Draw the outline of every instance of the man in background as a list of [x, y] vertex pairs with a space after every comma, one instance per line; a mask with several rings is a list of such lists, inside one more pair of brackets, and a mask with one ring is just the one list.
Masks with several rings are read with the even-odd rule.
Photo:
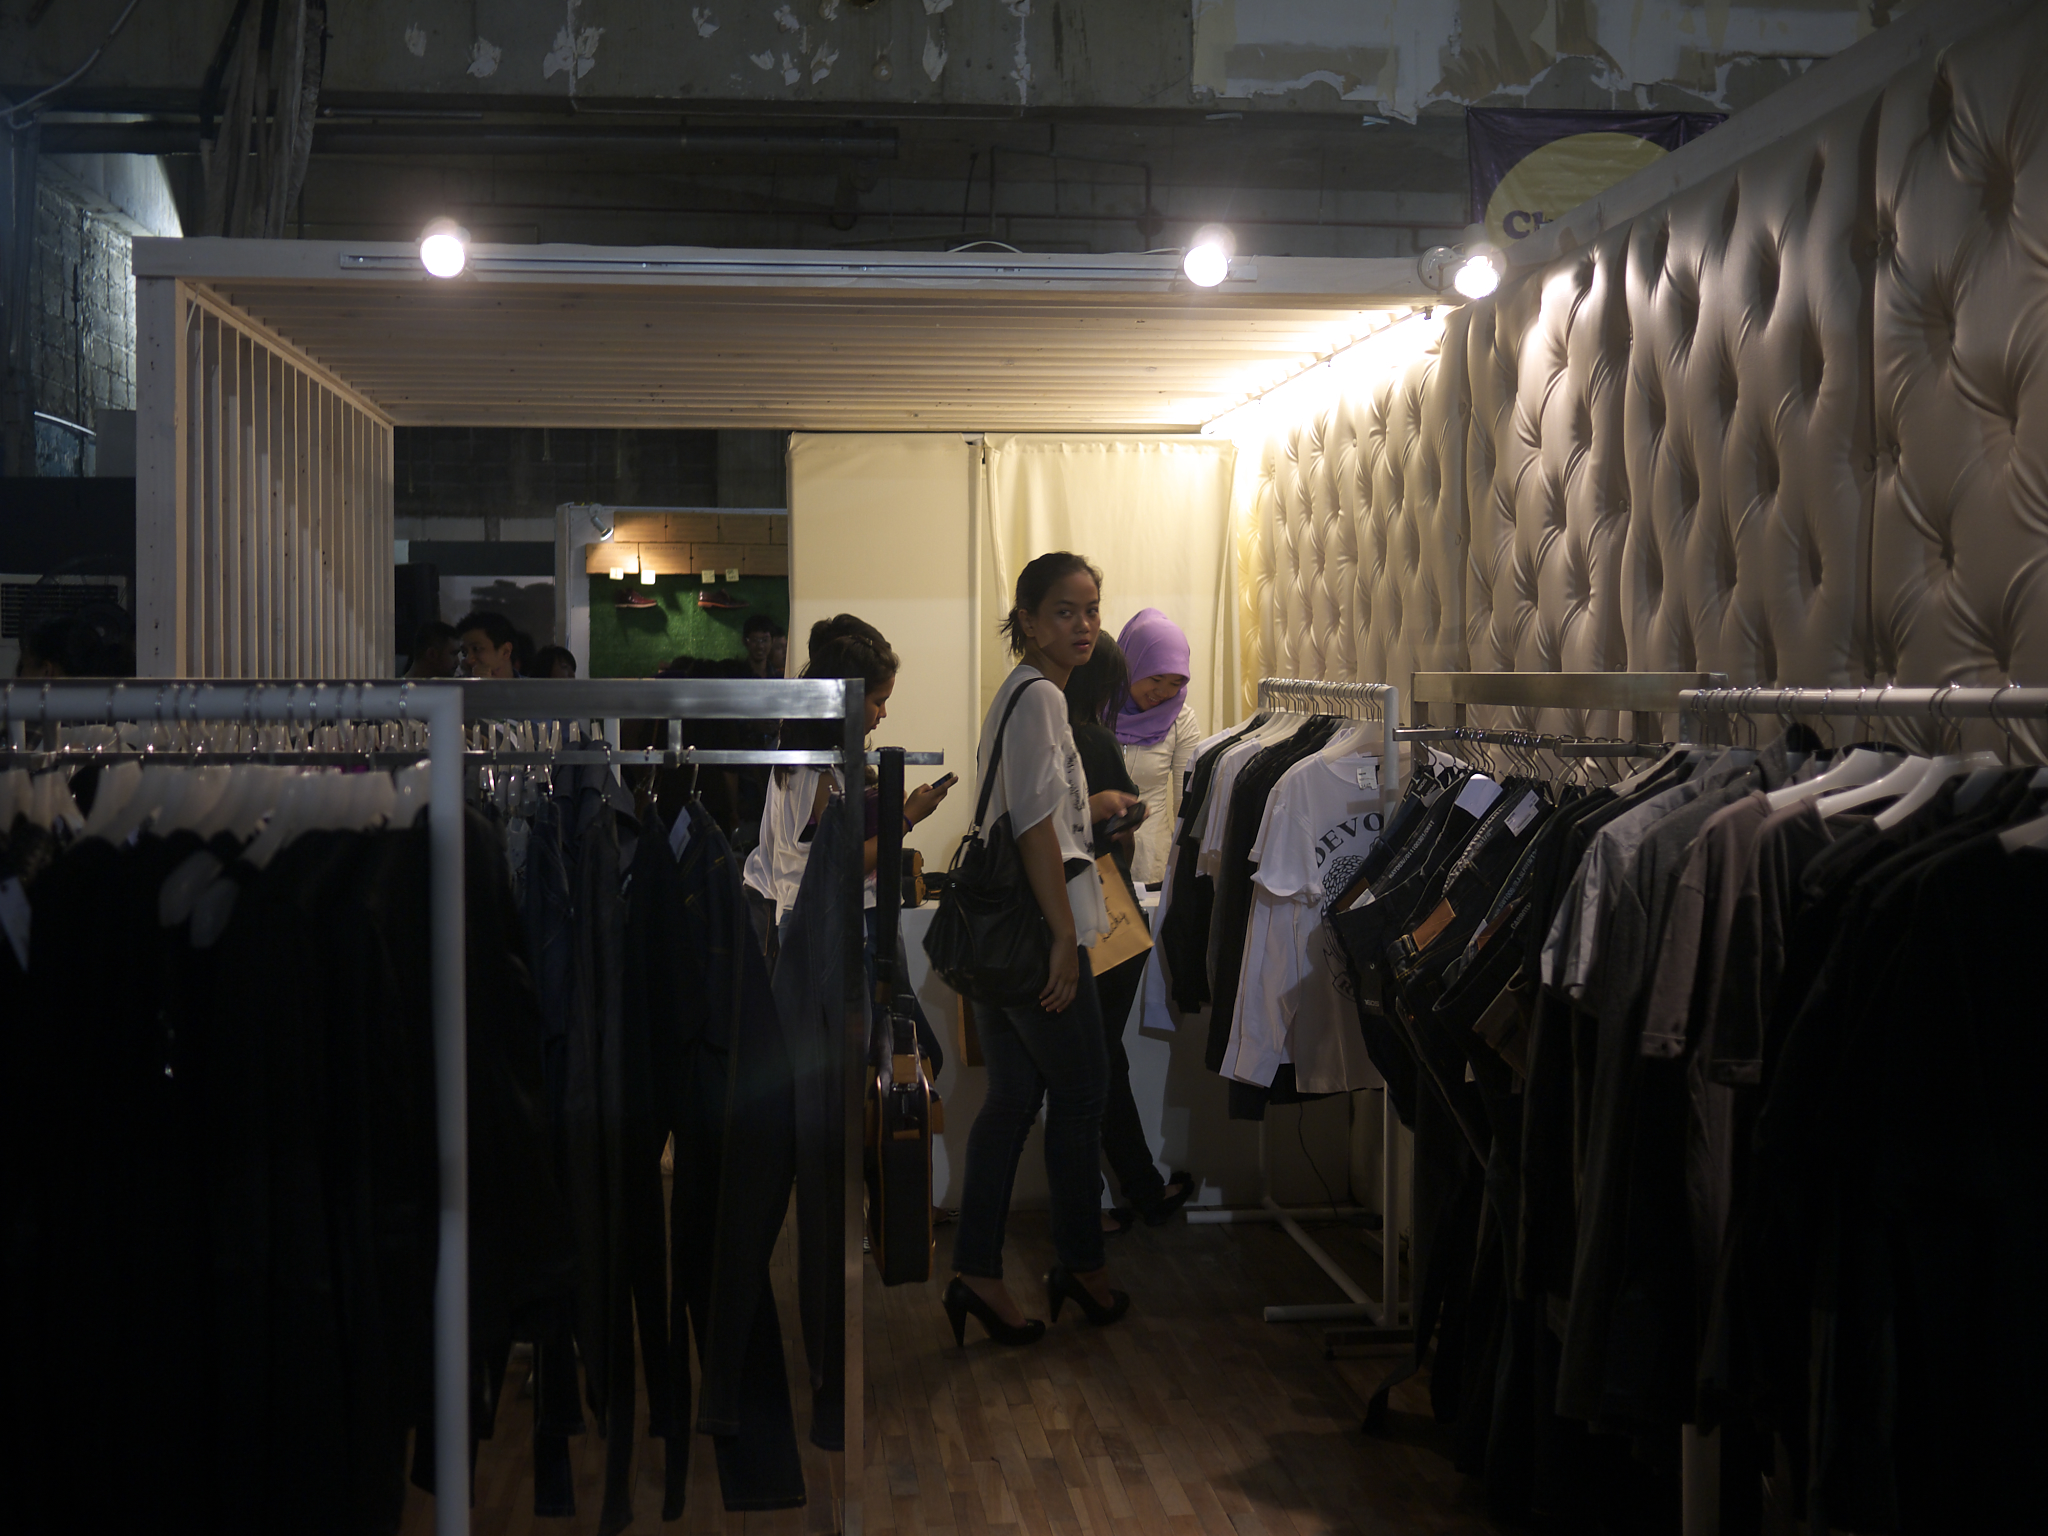
[[540, 678], [572, 680], [577, 677], [577, 663], [574, 654], [565, 647], [550, 644], [536, 652], [529, 675]]
[[404, 675], [406, 680], [436, 680], [454, 678], [460, 655], [459, 638], [455, 627], [441, 621], [429, 621], [421, 626], [414, 640], [408, 668]]
[[514, 658], [519, 644], [519, 632], [503, 614], [488, 610], [480, 610], [470, 614], [456, 625], [462, 658], [469, 676], [478, 678], [509, 679], [518, 676]]
[[754, 614], [745, 621], [742, 633], [750, 675], [757, 678], [783, 676], [783, 671], [776, 654], [778, 640], [786, 656], [786, 632], [774, 620], [763, 614]]

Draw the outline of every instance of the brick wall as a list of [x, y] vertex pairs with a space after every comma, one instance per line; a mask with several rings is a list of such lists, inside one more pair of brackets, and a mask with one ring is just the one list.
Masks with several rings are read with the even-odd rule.
[[[47, 183], [39, 183], [27, 312], [31, 407], [94, 428], [100, 409], [135, 409], [135, 310], [130, 236], [115, 223]], [[35, 474], [77, 474], [78, 437], [48, 423], [35, 424]]]

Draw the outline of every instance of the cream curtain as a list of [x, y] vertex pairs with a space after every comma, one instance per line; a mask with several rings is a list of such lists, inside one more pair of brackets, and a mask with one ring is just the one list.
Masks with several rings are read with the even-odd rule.
[[981, 697], [984, 709], [1011, 663], [994, 628], [1007, 612], [1017, 572], [1037, 554], [1064, 549], [1083, 554], [1104, 573], [1103, 625], [1114, 634], [1139, 609], [1155, 606], [1183, 626], [1192, 646], [1190, 695], [1206, 731], [1238, 717], [1240, 711], [1238, 558], [1231, 513], [1237, 447], [1229, 440], [1185, 437], [990, 435], [985, 439], [979, 492]]

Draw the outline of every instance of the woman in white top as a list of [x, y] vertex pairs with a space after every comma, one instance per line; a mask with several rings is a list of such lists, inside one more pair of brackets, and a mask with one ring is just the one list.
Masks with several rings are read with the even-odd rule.
[[[1108, 1069], [1099, 1004], [1085, 953], [1109, 928], [1092, 826], [1135, 803], [1133, 796], [1112, 790], [1090, 797], [1067, 714], [1063, 686], [1091, 653], [1100, 629], [1100, 575], [1078, 554], [1042, 554], [1021, 571], [1004, 631], [1019, 663], [998, 691], [983, 724], [977, 767], [985, 783], [993, 771], [983, 828], [1008, 813], [1030, 891], [1052, 932], [1048, 980], [1035, 1005], [975, 1008], [988, 1081], [986, 1098], [968, 1138], [952, 1280], [943, 1301], [959, 1342], [971, 1312], [999, 1342], [1024, 1345], [1043, 1335], [1044, 1323], [1026, 1318], [1002, 1281], [1002, 1248], [1016, 1164], [1042, 1102], [1046, 1109], [1044, 1145], [1057, 1262], [1045, 1281], [1054, 1321], [1064, 1300], [1073, 1299], [1093, 1324], [1113, 1323], [1128, 1309], [1129, 1297], [1109, 1286], [1098, 1198], [1097, 1157]], [[999, 760], [990, 764], [998, 728], [1003, 736]]]
[[[833, 793], [843, 791], [838, 768], [778, 767], [771, 776], [757, 844], [745, 862], [743, 884], [774, 905], [774, 921], [778, 930], [794, 906], [811, 850], [810, 838]], [[854, 616], [845, 614], [816, 622], [809, 637], [809, 661], [800, 675], [806, 678], [860, 678], [866, 687], [867, 732], [872, 733], [886, 717], [900, 665], [897, 655], [877, 629]], [[829, 749], [837, 746], [837, 724], [819, 721], [810, 732], [793, 722], [784, 729], [783, 745]], [[903, 806], [906, 831], [930, 815], [948, 792], [928, 784], [906, 793]], [[872, 909], [878, 841], [872, 802], [866, 814], [864, 907]]]
[[1147, 816], [1137, 831], [1131, 874], [1134, 880], [1155, 886], [1163, 881], [1183, 777], [1201, 737], [1198, 719], [1187, 699], [1191, 654], [1185, 632], [1158, 609], [1146, 608], [1132, 618], [1117, 639], [1132, 678], [1128, 695], [1113, 721], [1128, 772], [1146, 806]]

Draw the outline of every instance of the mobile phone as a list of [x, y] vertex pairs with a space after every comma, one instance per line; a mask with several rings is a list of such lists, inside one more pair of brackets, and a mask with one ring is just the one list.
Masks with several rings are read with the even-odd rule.
[[1098, 835], [1104, 838], [1111, 838], [1135, 828], [1145, 820], [1147, 812], [1144, 804], [1139, 802], [1098, 825]]
[[933, 783], [932, 788], [939, 791], [949, 790], [952, 786], [958, 782], [959, 776], [956, 772], [948, 772]]

